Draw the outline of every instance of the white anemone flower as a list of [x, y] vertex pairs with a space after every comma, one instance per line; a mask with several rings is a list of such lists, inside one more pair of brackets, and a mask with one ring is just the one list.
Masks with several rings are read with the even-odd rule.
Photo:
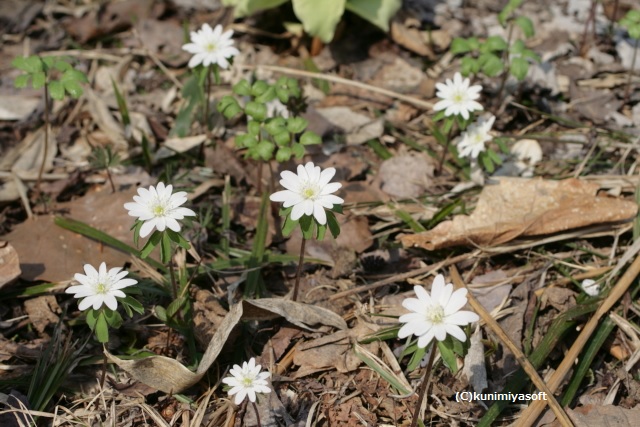
[[479, 118], [478, 121], [470, 125], [464, 133], [461, 136], [457, 145], [458, 151], [460, 157], [466, 157], [477, 158], [480, 152], [485, 151], [485, 143], [492, 139], [490, 132], [495, 120], [495, 116], [492, 115], [488, 118]]
[[199, 31], [191, 32], [191, 42], [182, 46], [182, 49], [194, 55], [188, 63], [189, 68], [194, 68], [201, 64], [206, 67], [213, 64], [217, 64], [220, 68], [225, 69], [229, 67], [229, 59], [239, 54], [238, 49], [233, 46], [234, 42], [232, 39], [233, 33], [232, 29], [224, 32], [222, 26], [218, 24], [213, 30], [206, 22]]
[[235, 395], [235, 404], [239, 405], [247, 396], [251, 402], [256, 402], [256, 393], [271, 393], [267, 380], [270, 376], [270, 371], [260, 372], [262, 367], [255, 364], [255, 358], [251, 358], [248, 362], [243, 362], [242, 368], [237, 364], [229, 371], [230, 375], [221, 381], [231, 387], [228, 392], [229, 396]]
[[127, 297], [121, 289], [137, 284], [136, 280], [124, 277], [128, 275], [128, 271], [120, 271], [123, 269], [118, 267], [107, 270], [106, 264], [102, 262], [97, 271], [91, 264], [84, 264], [84, 275], [79, 273], [75, 274], [73, 278], [81, 284], [67, 288], [65, 292], [70, 294], [74, 294], [74, 298], [82, 298], [78, 305], [79, 310], [83, 311], [92, 306], [94, 310], [98, 310], [103, 304], [112, 310], [117, 310], [117, 302], [116, 297]]
[[436, 83], [437, 90], [436, 95], [441, 100], [434, 105], [434, 110], [439, 111], [444, 110], [445, 116], [460, 115], [466, 120], [470, 118], [470, 112], [477, 110], [483, 110], [483, 106], [476, 101], [480, 96], [482, 86], [478, 85], [470, 86], [470, 80], [467, 78], [463, 79], [458, 71], [454, 76], [453, 80], [447, 79], [445, 84], [441, 83]]
[[439, 341], [445, 340], [448, 333], [462, 342], [466, 341], [466, 335], [460, 327], [479, 320], [479, 316], [474, 312], [461, 310], [467, 304], [467, 289], [459, 289], [454, 292], [452, 284], [446, 284], [443, 275], [437, 275], [433, 282], [431, 295], [421, 286], [414, 287], [417, 298], [406, 298], [401, 305], [412, 312], [402, 315], [398, 320], [404, 324], [399, 331], [398, 338], [404, 338], [415, 334], [418, 338], [418, 346], [424, 348], [435, 338]]
[[190, 209], [179, 207], [187, 201], [187, 192], [178, 192], [172, 195], [173, 187], [160, 182], [156, 187], [150, 185], [149, 189], [142, 188], [138, 188], [138, 195], [133, 197], [134, 201], [123, 205], [129, 212], [130, 216], [136, 217], [144, 223], [140, 229], [140, 237], [147, 237], [155, 227], [159, 231], [163, 231], [167, 228], [179, 233], [181, 227], [177, 220], [181, 220], [188, 216], [196, 216], [195, 212]]
[[282, 171], [280, 183], [286, 190], [276, 192], [270, 196], [270, 200], [277, 202], [283, 202], [283, 208], [293, 207], [291, 214], [291, 220], [299, 220], [303, 215], [314, 216], [318, 223], [323, 225], [327, 222], [325, 209], [331, 209], [335, 205], [344, 203], [343, 199], [332, 194], [342, 187], [342, 183], [328, 183], [336, 173], [335, 167], [323, 170], [310, 161], [305, 165], [297, 165], [297, 175], [290, 171]]

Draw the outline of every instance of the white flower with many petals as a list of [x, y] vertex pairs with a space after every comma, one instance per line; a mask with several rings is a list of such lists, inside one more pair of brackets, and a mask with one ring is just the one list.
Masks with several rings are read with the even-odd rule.
[[467, 78], [463, 79], [458, 71], [454, 76], [453, 80], [447, 79], [445, 84], [441, 83], [436, 83], [437, 90], [436, 95], [441, 100], [435, 104], [434, 109], [436, 111], [444, 110], [445, 116], [460, 115], [466, 120], [470, 118], [470, 112], [477, 110], [483, 110], [483, 106], [476, 101], [480, 96], [482, 86], [478, 85], [470, 86], [470, 80]]
[[466, 131], [462, 134], [457, 145], [458, 151], [460, 157], [466, 157], [477, 158], [480, 152], [485, 151], [485, 143], [492, 139], [490, 132], [496, 117], [492, 115], [488, 119], [480, 117], [477, 122], [470, 125]]
[[228, 391], [229, 396], [235, 395], [235, 404], [239, 405], [247, 396], [251, 402], [256, 402], [256, 393], [270, 393], [271, 389], [269, 388], [267, 380], [270, 376], [269, 371], [261, 372], [261, 365], [255, 365], [255, 358], [251, 358], [248, 362], [244, 362], [241, 368], [237, 363], [229, 372], [230, 376], [221, 380], [232, 388]]
[[238, 49], [234, 47], [234, 42], [232, 39], [233, 31], [231, 30], [224, 32], [222, 26], [218, 24], [213, 30], [206, 22], [199, 31], [191, 32], [191, 42], [182, 46], [182, 49], [194, 55], [187, 65], [192, 68], [202, 64], [206, 67], [213, 64], [217, 64], [220, 68], [225, 69], [229, 67], [229, 59], [239, 54]]
[[145, 237], [151, 233], [154, 228], [162, 232], [167, 228], [179, 233], [181, 227], [177, 220], [181, 220], [188, 216], [197, 216], [191, 209], [179, 207], [187, 201], [186, 192], [179, 192], [172, 194], [173, 187], [160, 182], [156, 187], [150, 185], [149, 189], [141, 188], [138, 189], [138, 195], [133, 197], [135, 202], [125, 203], [124, 207], [129, 211], [129, 215], [135, 217], [144, 222], [140, 230], [140, 237]]
[[433, 282], [431, 295], [421, 286], [414, 287], [417, 298], [406, 298], [401, 305], [412, 312], [402, 315], [398, 320], [404, 324], [399, 331], [398, 338], [404, 338], [415, 334], [418, 338], [418, 346], [424, 348], [431, 342], [434, 337], [439, 341], [445, 340], [447, 334], [451, 335], [461, 341], [466, 341], [466, 335], [460, 327], [479, 320], [479, 316], [474, 312], [461, 310], [467, 302], [467, 289], [459, 289], [454, 292], [452, 284], [446, 284], [443, 275], [437, 275]]
[[127, 295], [120, 289], [137, 284], [136, 280], [124, 277], [128, 275], [128, 271], [121, 271], [123, 268], [112, 268], [108, 270], [104, 262], [100, 264], [98, 271], [88, 263], [84, 265], [85, 274], [75, 274], [74, 277], [80, 284], [67, 288], [65, 292], [70, 294], [74, 294], [74, 298], [83, 298], [79, 303], [79, 309], [83, 311], [92, 306], [94, 310], [99, 309], [103, 304], [112, 310], [117, 310], [117, 302], [116, 297], [124, 298]]
[[322, 171], [320, 167], [309, 162], [305, 165], [298, 165], [297, 170], [297, 175], [290, 171], [282, 171], [280, 183], [286, 190], [276, 192], [270, 196], [271, 201], [283, 202], [283, 208], [293, 207], [291, 214], [291, 220], [298, 220], [304, 215], [313, 215], [319, 224], [327, 224], [325, 209], [331, 209], [335, 205], [344, 203], [343, 199], [332, 194], [342, 187], [342, 183], [328, 183], [336, 173], [335, 168], [328, 168]]

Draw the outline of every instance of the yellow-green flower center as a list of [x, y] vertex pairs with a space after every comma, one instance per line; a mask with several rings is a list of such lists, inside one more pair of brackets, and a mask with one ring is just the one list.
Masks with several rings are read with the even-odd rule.
[[247, 376], [245, 376], [242, 381], [243, 385], [247, 387], [252, 386], [253, 382], [253, 379]]
[[444, 312], [444, 308], [440, 305], [439, 304], [432, 306], [429, 310], [426, 317], [431, 323], [436, 324], [442, 323], [443, 319], [445, 316]]
[[109, 288], [107, 285], [107, 284], [102, 283], [98, 283], [96, 286], [95, 290], [96, 294], [106, 294]]
[[456, 92], [453, 97], [454, 102], [459, 103], [463, 102], [465, 99], [464, 93], [460, 92]]
[[166, 215], [166, 211], [165, 207], [161, 204], [156, 204], [152, 209], [153, 214], [157, 217]]
[[215, 43], [211, 42], [205, 46], [205, 50], [210, 53], [215, 51], [217, 47]]
[[304, 187], [301, 192], [301, 195], [306, 199], [315, 199], [318, 195], [318, 189], [315, 187], [311, 185]]

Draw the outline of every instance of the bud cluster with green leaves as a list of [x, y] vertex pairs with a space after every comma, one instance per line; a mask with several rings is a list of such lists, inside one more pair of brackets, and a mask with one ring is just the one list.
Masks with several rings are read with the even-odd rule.
[[[286, 162], [293, 157], [300, 159], [305, 155], [305, 146], [321, 143], [321, 138], [314, 132], [307, 130], [308, 121], [297, 114], [300, 110], [299, 106], [302, 100], [302, 93], [298, 81], [292, 78], [282, 77], [273, 84], [269, 84], [261, 79], [251, 84], [245, 79], [233, 86], [233, 91], [236, 95], [250, 99], [243, 106], [234, 96], [228, 95], [222, 98], [218, 104], [218, 109], [228, 120], [244, 113], [247, 117], [247, 133], [238, 135], [235, 140], [238, 147], [247, 149], [246, 156], [255, 160], [269, 161], [275, 158], [279, 162]], [[277, 100], [290, 108], [291, 116], [287, 118], [281, 116], [269, 117], [267, 103]]]
[[532, 21], [527, 17], [514, 15], [514, 11], [521, 4], [523, 0], [510, 0], [497, 17], [503, 28], [508, 28], [509, 36], [507, 40], [501, 36], [491, 36], [483, 41], [475, 37], [465, 38], [455, 38], [451, 45], [451, 53], [458, 55], [466, 55], [461, 58], [461, 74], [466, 75], [482, 73], [489, 77], [494, 77], [507, 72], [520, 81], [526, 77], [529, 69], [530, 61], [540, 62], [540, 58], [536, 53], [527, 48], [524, 40], [518, 39], [512, 42], [511, 37], [514, 26], [519, 27], [526, 38], [534, 37], [535, 31]]

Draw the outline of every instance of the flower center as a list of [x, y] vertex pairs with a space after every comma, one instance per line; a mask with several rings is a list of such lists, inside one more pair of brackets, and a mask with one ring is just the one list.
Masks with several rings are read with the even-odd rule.
[[210, 53], [215, 51], [217, 48], [216, 44], [212, 42], [208, 43], [207, 43], [205, 47], [205, 50]]
[[465, 94], [462, 92], [456, 92], [453, 97], [454, 102], [459, 103], [461, 103], [465, 101]]
[[318, 188], [312, 185], [307, 185], [302, 189], [301, 194], [305, 199], [314, 199], [318, 196], [319, 190]]
[[96, 286], [95, 289], [96, 294], [105, 294], [108, 292], [109, 288], [108, 284], [99, 282]]
[[428, 312], [426, 316], [429, 321], [434, 324], [438, 324], [442, 323], [444, 317], [445, 317], [444, 313], [444, 309], [441, 305], [437, 304], [438, 305], [433, 305]]
[[155, 200], [151, 207], [151, 211], [155, 217], [161, 217], [166, 216], [169, 210], [166, 201], [162, 200]]
[[242, 379], [242, 381], [243, 385], [247, 387], [248, 387], [252, 386], [253, 382], [253, 378], [246, 376]]

